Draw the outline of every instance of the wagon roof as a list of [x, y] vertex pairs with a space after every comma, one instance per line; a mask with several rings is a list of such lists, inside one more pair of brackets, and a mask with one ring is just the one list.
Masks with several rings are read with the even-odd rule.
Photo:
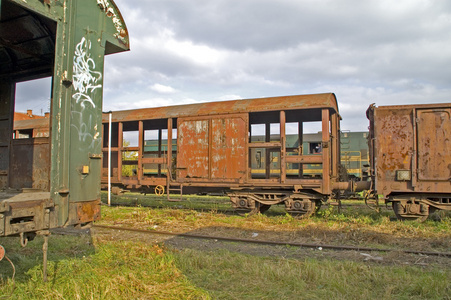
[[451, 103], [431, 103], [429, 104], [416, 104], [398, 105], [394, 105], [378, 106], [375, 108], [380, 109], [388, 110], [405, 109], [414, 109], [412, 108], [418, 109], [422, 109], [441, 108], [447, 108], [451, 107]]
[[[220, 114], [227, 114], [249, 112], [256, 112], [271, 111], [305, 109], [328, 108], [334, 112], [338, 113], [338, 108], [335, 94], [331, 93], [326, 93], [322, 94], [300, 95], [237, 100], [223, 101], [171, 106], [118, 111], [113, 111], [113, 121], [139, 120], [171, 118], [191, 116], [200, 116]], [[103, 122], [108, 122], [108, 114], [103, 114]]]
[[19, 130], [35, 128], [35, 129], [40, 128], [49, 128], [49, 119], [47, 118], [39, 118], [41, 119], [36, 119], [22, 120], [14, 121], [14, 130]]

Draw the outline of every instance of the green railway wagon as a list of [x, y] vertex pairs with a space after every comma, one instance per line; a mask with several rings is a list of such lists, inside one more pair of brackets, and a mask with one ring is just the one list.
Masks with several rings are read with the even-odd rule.
[[[0, 7], [0, 237], [19, 235], [21, 243], [25, 244], [37, 234], [48, 235], [51, 228], [86, 225], [100, 217], [100, 182], [102, 151], [102, 105], [104, 56], [110, 54], [129, 50], [129, 38], [127, 28], [118, 8], [112, 0], [0, 0]], [[48, 137], [32, 137], [24, 139], [13, 139], [13, 125], [16, 83], [50, 76], [52, 81], [51, 96], [50, 133]]]

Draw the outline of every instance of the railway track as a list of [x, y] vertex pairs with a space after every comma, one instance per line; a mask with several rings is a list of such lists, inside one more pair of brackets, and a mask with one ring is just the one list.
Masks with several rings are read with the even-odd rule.
[[358, 246], [338, 245], [317, 244], [309, 243], [297, 243], [278, 241], [272, 241], [251, 239], [223, 237], [188, 233], [175, 233], [166, 231], [150, 230], [139, 229], [127, 227], [100, 225], [93, 225], [94, 228], [100, 228], [112, 230], [120, 230], [147, 234], [162, 235], [183, 237], [195, 239], [199, 239], [214, 240], [232, 242], [250, 243], [254, 244], [271, 245], [288, 246], [321, 249], [338, 250], [336, 251], [344, 250], [378, 252], [399, 252], [409, 254], [423, 255], [445, 257], [451, 257], [451, 252], [444, 252], [422, 251], [405, 249], [403, 250], [398, 249], [363, 247]]

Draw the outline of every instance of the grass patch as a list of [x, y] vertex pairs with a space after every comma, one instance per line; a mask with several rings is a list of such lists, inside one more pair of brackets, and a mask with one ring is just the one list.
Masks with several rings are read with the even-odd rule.
[[410, 248], [419, 250], [448, 252], [451, 247], [451, 217], [445, 217], [439, 221], [429, 220], [423, 223], [415, 222], [402, 222], [394, 220], [386, 215], [373, 215], [372, 210], [368, 214], [356, 215], [351, 212], [334, 212], [326, 217], [316, 216], [305, 219], [297, 219], [288, 214], [282, 214], [256, 215], [247, 217], [204, 210], [164, 208], [158, 209], [150, 209], [146, 207], [103, 207], [101, 224], [111, 224], [127, 226], [151, 230], [155, 229], [176, 232], [185, 232], [202, 233], [209, 231], [222, 236], [236, 236], [237, 231], [243, 231], [239, 237], [246, 237], [247, 232], [258, 232], [261, 238], [294, 242], [301, 242], [355, 245], [385, 248]]
[[[48, 282], [44, 283], [42, 279], [42, 250], [38, 249], [37, 245], [42, 247], [39, 241], [31, 242], [29, 248], [17, 248], [18, 240], [0, 240], [7, 250], [7, 254], [17, 267], [17, 273], [15, 283], [15, 289], [11, 299], [209, 299], [208, 293], [192, 285], [177, 267], [174, 262], [174, 256], [158, 245], [149, 245], [137, 242], [116, 242], [95, 240], [91, 244], [89, 236], [75, 237], [51, 236], [49, 245]], [[12, 270], [7, 261], [0, 261], [0, 296], [9, 295], [13, 287], [11, 279]], [[71, 251], [80, 246], [75, 253]]]
[[[147, 244], [140, 242], [102, 240], [102, 237], [80, 236], [55, 236], [50, 237], [50, 246], [47, 283], [42, 282], [41, 239], [31, 242], [27, 248], [19, 248], [17, 238], [2, 239], [1, 242], [18, 269], [12, 299], [231, 299], [406, 299], [449, 299], [451, 269], [447, 268], [406, 266], [388, 266], [371, 263], [321, 258], [290, 259], [238, 253], [223, 249], [204, 251], [191, 249], [177, 250], [170, 250], [159, 244]], [[6, 261], [0, 261], [0, 297], [10, 294], [12, 289], [11, 270]]]
[[[412, 257], [408, 266], [397, 262], [397, 253], [387, 254], [382, 262], [363, 261], [346, 255], [340, 256], [323, 251], [311, 256], [308, 251], [296, 252], [296, 256], [271, 256], [263, 250], [251, 256], [240, 243], [229, 248], [209, 248], [202, 244], [195, 249], [176, 250], [175, 241], [169, 250], [163, 244], [155, 244], [153, 238], [147, 242], [135, 236], [133, 241], [128, 240], [127, 233], [121, 231], [117, 237], [108, 234], [69, 236], [51, 235], [49, 242], [48, 283], [42, 283], [42, 238], [38, 237], [25, 248], [20, 247], [18, 238], [1, 238], [0, 243], [17, 268], [14, 293], [11, 299], [254, 299], [376, 299], [450, 299], [451, 287], [451, 269], [447, 260], [425, 260], [421, 257]], [[227, 198], [194, 196], [187, 202], [169, 203], [162, 199], [148, 199], [142, 195], [129, 194], [126, 198], [139, 196], [139, 203], [126, 207], [103, 207], [101, 224], [225, 236], [296, 242], [361, 245], [374, 247], [442, 251], [451, 250], [451, 219], [448, 213], [423, 223], [394, 221], [389, 209], [377, 214], [354, 201], [340, 211], [333, 207], [325, 207], [324, 214], [305, 219], [296, 219], [277, 207], [270, 209], [268, 214], [244, 217], [228, 212], [224, 207], [231, 209]], [[0, 262], [0, 298], [12, 292], [12, 269], [7, 261]], [[416, 263], [417, 259], [426, 262], [419, 267]]]
[[[445, 299], [451, 290], [449, 280], [450, 271], [449, 267], [427, 263], [427, 268], [413, 266], [415, 257], [408, 267], [401, 264], [389, 265], [368, 264], [364, 262], [309, 258], [304, 261], [253, 257], [226, 251], [214, 252], [200, 252], [196, 250], [184, 250], [175, 254], [178, 266], [194, 284], [210, 292], [215, 299], [318, 299], [328, 297], [345, 299], [372, 299], [382, 297], [386, 299]], [[386, 208], [379, 214], [369, 209], [361, 201], [345, 201], [345, 206], [340, 211], [335, 207], [323, 207], [325, 213], [306, 219], [296, 219], [280, 210], [271, 209], [268, 214], [243, 217], [236, 215], [209, 210], [204, 206], [200, 209], [176, 209], [169, 207], [150, 209], [144, 207], [112, 208], [104, 208], [102, 222], [109, 224], [112, 220], [109, 215], [120, 214], [119, 218], [125, 225], [149, 229], [156, 229], [247, 238], [258, 232], [258, 239], [297, 242], [366, 246], [367, 247], [449, 252], [451, 248], [451, 218], [449, 212], [442, 213], [440, 218], [430, 219], [423, 223], [415, 222], [401, 222], [394, 219], [392, 211]], [[402, 254], [392, 253], [387, 260], [398, 261], [397, 255], [403, 260]]]
[[451, 274], [450, 270], [427, 270], [417, 267], [381, 266], [349, 261], [304, 259], [303, 261], [273, 257], [258, 257], [230, 252], [225, 250], [209, 252], [187, 249], [174, 254], [177, 265], [188, 278], [197, 286], [206, 290], [216, 299], [447, 299], [451, 290], [449, 280]]

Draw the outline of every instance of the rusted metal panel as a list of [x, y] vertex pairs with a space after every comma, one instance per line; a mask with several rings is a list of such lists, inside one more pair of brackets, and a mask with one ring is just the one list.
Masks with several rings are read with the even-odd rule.
[[209, 131], [209, 120], [207, 119], [201, 120], [179, 119], [178, 128], [178, 146], [177, 167], [178, 171], [177, 178], [196, 178], [209, 179]]
[[4, 82], [0, 80], [0, 189], [7, 188], [9, 180], [9, 162], [10, 146], [10, 142], [12, 138], [13, 117], [14, 111], [14, 104], [12, 99], [14, 98], [14, 84], [8, 80], [9, 81]]
[[375, 111], [375, 152], [376, 176], [377, 190], [385, 194], [389, 194], [393, 190], [407, 190], [412, 188], [410, 181], [396, 181], [396, 170], [405, 170], [412, 171], [412, 156], [415, 148], [414, 141], [414, 133], [413, 131], [414, 119], [412, 106], [394, 109], [381, 109]]
[[451, 123], [450, 119], [451, 103], [445, 104], [409, 105], [395, 106], [370, 107], [367, 114], [370, 120], [370, 138], [369, 142], [372, 168], [372, 176], [375, 180], [377, 192], [386, 196], [396, 193], [451, 193], [451, 154], [450, 149]]
[[247, 114], [204, 118], [191, 118], [179, 119], [178, 126], [178, 145], [177, 166], [178, 174], [177, 179], [185, 181], [196, 181], [197, 179], [210, 180], [218, 180], [223, 182], [232, 181], [236, 182], [241, 180], [245, 177], [246, 171], [246, 150], [247, 134], [248, 130], [247, 125]]
[[73, 203], [70, 204], [70, 209], [69, 222], [72, 224], [81, 224], [97, 220], [100, 218], [100, 207], [101, 203], [99, 198], [98, 200]]
[[10, 187], [15, 189], [30, 188], [46, 191], [50, 190], [49, 189], [50, 163], [50, 153], [49, 138], [38, 138], [34, 139], [16, 139], [12, 141], [12, 147], [10, 167]]
[[418, 153], [418, 180], [448, 181], [451, 180], [451, 108], [444, 108], [442, 109], [425, 109], [417, 110]]
[[246, 157], [247, 119], [247, 115], [243, 115], [238, 117], [231, 117], [215, 119], [212, 119], [212, 128], [211, 132], [212, 136], [211, 143], [211, 179], [217, 179], [238, 181], [245, 177], [246, 169]]

